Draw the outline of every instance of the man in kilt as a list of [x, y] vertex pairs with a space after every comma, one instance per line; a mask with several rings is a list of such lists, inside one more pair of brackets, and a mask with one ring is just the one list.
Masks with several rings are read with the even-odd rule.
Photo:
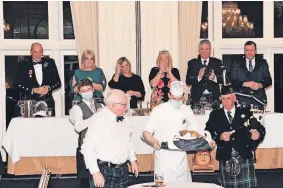
[[253, 188], [258, 187], [253, 159], [253, 155], [257, 147], [263, 140], [265, 136], [265, 129], [252, 115], [252, 113], [235, 106], [236, 96], [232, 87], [230, 86], [226, 86], [222, 88], [221, 97], [223, 108], [211, 112], [209, 119], [206, 124], [206, 128], [211, 134], [217, 145], [216, 159], [219, 161], [219, 174], [222, 186], [225, 188]]
[[113, 89], [108, 94], [105, 101], [107, 108], [102, 109], [91, 117], [85, 139], [84, 139], [81, 152], [84, 156], [86, 166], [92, 175], [93, 181], [95, 187], [114, 188], [126, 188], [128, 183], [128, 168], [127, 161], [131, 161], [131, 168], [133, 173], [138, 177], [138, 168], [136, 158], [135, 150], [131, 142], [131, 128], [127, 121], [123, 116], [127, 106], [127, 98], [125, 93], [121, 90]]

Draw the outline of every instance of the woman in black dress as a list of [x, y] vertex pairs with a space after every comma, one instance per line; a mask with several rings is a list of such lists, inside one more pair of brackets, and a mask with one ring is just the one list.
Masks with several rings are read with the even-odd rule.
[[156, 67], [153, 67], [150, 72], [149, 76], [149, 80], [151, 88], [152, 88], [151, 101], [150, 105], [152, 109], [159, 104], [163, 102], [167, 102], [169, 100], [168, 95], [170, 89], [170, 85], [172, 81], [180, 80], [180, 76], [179, 72], [177, 68], [173, 68], [172, 63], [172, 59], [170, 54], [168, 51], [164, 50], [165, 51], [160, 51], [156, 61]]
[[112, 78], [109, 82], [108, 84], [110, 88], [115, 89], [119, 89], [123, 91], [131, 97], [130, 104], [130, 108], [137, 108], [137, 102], [139, 101], [143, 101], [145, 96], [145, 89], [141, 77], [131, 72], [131, 65], [129, 61], [126, 57], [122, 57], [118, 59], [116, 66], [116, 71]]

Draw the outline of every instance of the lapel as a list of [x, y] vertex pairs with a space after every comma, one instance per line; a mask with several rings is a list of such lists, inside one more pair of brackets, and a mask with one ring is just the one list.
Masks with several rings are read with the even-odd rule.
[[39, 85], [36, 78], [35, 70], [33, 65], [32, 60], [30, 61], [28, 61], [28, 68], [29, 66], [28, 73], [29, 79], [32, 83], [32, 85], [34, 85], [38, 87], [39, 87]]
[[238, 124], [238, 120], [241, 115], [241, 113], [239, 109], [237, 109], [236, 105], [235, 108], [235, 115], [234, 115], [232, 123], [231, 122], [232, 127], [238, 127], [239, 125]]
[[47, 67], [45, 69], [44, 66], [44, 61], [42, 60], [43, 61], [42, 64], [42, 85], [45, 85], [45, 83], [46, 77], [45, 79], [46, 76], [45, 71]]
[[226, 120], [223, 121], [227, 122], [225, 124], [229, 126], [227, 127], [230, 127], [230, 123], [226, 115], [224, 108], [222, 108], [222, 117], [221, 118]]
[[242, 61], [242, 63], [240, 63], [240, 66], [242, 69], [243, 70], [246, 72], [250, 71], [247, 69], [246, 62], [246, 58], [244, 57]]
[[260, 70], [261, 64], [260, 58], [256, 57], [255, 58], [255, 66], [253, 70], [253, 72], [258, 70], [259, 68]]
[[201, 58], [198, 58], [198, 68], [200, 69], [204, 67], [204, 65], [202, 63]]

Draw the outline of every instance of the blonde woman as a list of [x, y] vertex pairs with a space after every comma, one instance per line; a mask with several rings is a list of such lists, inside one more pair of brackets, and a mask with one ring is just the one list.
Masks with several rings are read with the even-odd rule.
[[77, 85], [80, 80], [85, 79], [90, 79], [93, 83], [94, 92], [93, 93], [93, 97], [98, 98], [103, 98], [103, 96], [102, 92], [106, 87], [106, 79], [104, 74], [101, 68], [98, 68], [95, 64], [95, 56], [93, 51], [88, 49], [83, 52], [81, 59], [81, 64], [80, 69], [77, 69], [74, 74], [70, 82], [70, 86], [72, 90], [72, 92], [76, 95], [75, 100], [81, 100], [81, 96], [77, 94], [79, 94], [78, 87]]
[[173, 68], [172, 64], [172, 60], [171, 56], [169, 52], [165, 50], [161, 51], [160, 51], [156, 60], [156, 67], [152, 68], [149, 75], [149, 79], [150, 85], [153, 90], [151, 97], [151, 109], [162, 102], [165, 102], [169, 100], [168, 95], [170, 89], [170, 85], [172, 81], [180, 80], [180, 76], [179, 72], [177, 68]]
[[145, 90], [143, 82], [140, 76], [133, 73], [132, 74], [131, 68], [131, 64], [127, 58], [126, 57], [123, 57], [119, 58], [116, 65], [116, 69], [115, 73], [112, 78], [109, 82], [108, 84], [110, 88], [115, 89], [119, 89], [131, 96], [130, 104], [130, 108], [137, 108], [137, 103], [139, 99], [140, 101], [144, 100], [145, 93]]

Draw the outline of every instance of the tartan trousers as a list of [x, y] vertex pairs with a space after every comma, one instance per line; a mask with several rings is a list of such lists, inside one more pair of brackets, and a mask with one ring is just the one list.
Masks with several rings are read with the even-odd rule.
[[[126, 188], [128, 185], [128, 166], [125, 162], [125, 164], [121, 166], [118, 168], [108, 167], [108, 165], [104, 164], [99, 164], [100, 173], [101, 172], [105, 180], [104, 188]], [[94, 182], [91, 174], [90, 177], [91, 187], [97, 188], [94, 186]]]
[[255, 168], [252, 159], [248, 159], [244, 160], [245, 159], [240, 158], [239, 163], [240, 161], [240, 170], [241, 168], [239, 175], [235, 176], [231, 176], [225, 172], [225, 161], [219, 161], [219, 174], [221, 183], [224, 188], [253, 188], [258, 187], [257, 180], [255, 173]]

